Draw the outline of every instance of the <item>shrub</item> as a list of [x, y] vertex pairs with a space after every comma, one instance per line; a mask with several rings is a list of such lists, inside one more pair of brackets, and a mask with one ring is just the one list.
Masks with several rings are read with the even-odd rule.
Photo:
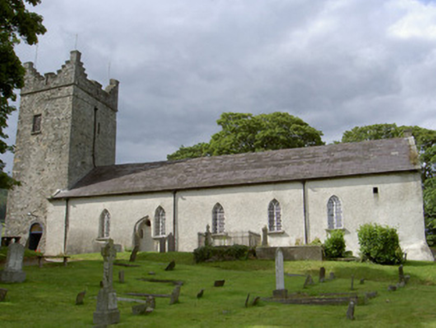
[[345, 246], [344, 232], [341, 230], [334, 230], [332, 231], [331, 231], [330, 235], [326, 240], [324, 244], [324, 248], [325, 254], [327, 258], [339, 258], [344, 256], [345, 250], [346, 244]]
[[400, 247], [399, 242], [398, 234], [396, 229], [385, 226], [384, 227], [377, 224], [363, 224], [358, 231], [358, 237], [361, 255], [363, 260], [369, 260], [375, 263], [382, 264], [400, 264], [403, 260], [403, 253]]
[[214, 261], [225, 260], [237, 260], [246, 259], [250, 252], [254, 254], [254, 250], [250, 250], [249, 246], [239, 245], [234, 245], [230, 246], [218, 246], [220, 247], [206, 246], [200, 247], [194, 250], [194, 258], [196, 263], [204, 262], [210, 260]]
[[322, 244], [321, 240], [317, 237], [315, 239], [311, 241], [310, 245], [322, 245]]

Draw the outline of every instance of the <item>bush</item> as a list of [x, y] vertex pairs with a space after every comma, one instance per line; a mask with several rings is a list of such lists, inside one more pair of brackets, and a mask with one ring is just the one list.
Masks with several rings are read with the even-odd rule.
[[396, 229], [386, 226], [384, 227], [377, 224], [363, 224], [358, 231], [358, 237], [361, 255], [363, 260], [369, 260], [375, 263], [382, 264], [400, 264], [403, 260], [403, 253], [400, 247], [399, 242], [398, 234]]
[[346, 244], [345, 246], [344, 232], [341, 230], [334, 230], [332, 231], [331, 231], [330, 235], [326, 240], [324, 244], [324, 248], [325, 254], [327, 258], [339, 258], [344, 256], [345, 250]]
[[194, 258], [196, 263], [204, 262], [210, 260], [214, 261], [225, 260], [237, 260], [246, 259], [251, 251], [252, 252], [254, 250], [250, 250], [248, 246], [240, 245], [234, 245], [230, 246], [218, 246], [220, 247], [206, 246], [200, 247], [194, 250]]

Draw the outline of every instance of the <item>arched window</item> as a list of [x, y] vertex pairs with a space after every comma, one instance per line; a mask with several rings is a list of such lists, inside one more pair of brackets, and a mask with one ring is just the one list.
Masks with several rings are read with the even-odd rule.
[[341, 203], [338, 197], [336, 196], [332, 196], [328, 201], [327, 207], [328, 221], [328, 229], [339, 229], [343, 228], [343, 221]]
[[101, 213], [100, 217], [99, 230], [99, 238], [108, 238], [110, 234], [110, 214], [106, 209]]
[[165, 213], [164, 209], [160, 206], [156, 209], [155, 216], [154, 224], [155, 223], [154, 231], [155, 236], [164, 236], [165, 234]]
[[281, 210], [280, 203], [275, 199], [274, 199], [269, 203], [268, 210], [268, 225], [269, 231], [280, 231], [282, 230], [281, 217]]
[[214, 206], [212, 213], [212, 233], [216, 234], [223, 233], [224, 233], [224, 210], [222, 206], [218, 203]]

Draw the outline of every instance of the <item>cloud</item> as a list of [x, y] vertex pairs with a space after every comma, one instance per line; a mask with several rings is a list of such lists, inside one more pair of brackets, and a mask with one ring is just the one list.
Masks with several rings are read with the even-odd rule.
[[[435, 107], [436, 33], [436, 7], [434, 3], [411, 0], [368, 1], [314, 0], [269, 0], [187, 0], [157, 1], [147, 0], [115, 1], [56, 0], [43, 2], [35, 10], [43, 15], [48, 32], [42, 38], [35, 58], [35, 48], [22, 45], [17, 49], [23, 61], [37, 61], [37, 68], [42, 73], [58, 70], [77, 44], [89, 77], [105, 85], [110, 77], [120, 80], [117, 145], [117, 159], [118, 163], [162, 160], [181, 145], [187, 146], [208, 140], [218, 129], [215, 122], [222, 112], [249, 112], [254, 114], [286, 111], [301, 118], [324, 133], [326, 141], [340, 140], [343, 132], [355, 126], [379, 123], [398, 123], [436, 129]], [[16, 123], [14, 116], [10, 123], [12, 132]]]

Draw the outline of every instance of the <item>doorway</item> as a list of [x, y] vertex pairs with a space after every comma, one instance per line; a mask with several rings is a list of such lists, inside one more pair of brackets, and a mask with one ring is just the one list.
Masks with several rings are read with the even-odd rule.
[[37, 223], [33, 223], [30, 228], [29, 233], [29, 239], [28, 248], [31, 250], [36, 251], [38, 248], [39, 243], [41, 239], [43, 233], [43, 229], [41, 224]]

